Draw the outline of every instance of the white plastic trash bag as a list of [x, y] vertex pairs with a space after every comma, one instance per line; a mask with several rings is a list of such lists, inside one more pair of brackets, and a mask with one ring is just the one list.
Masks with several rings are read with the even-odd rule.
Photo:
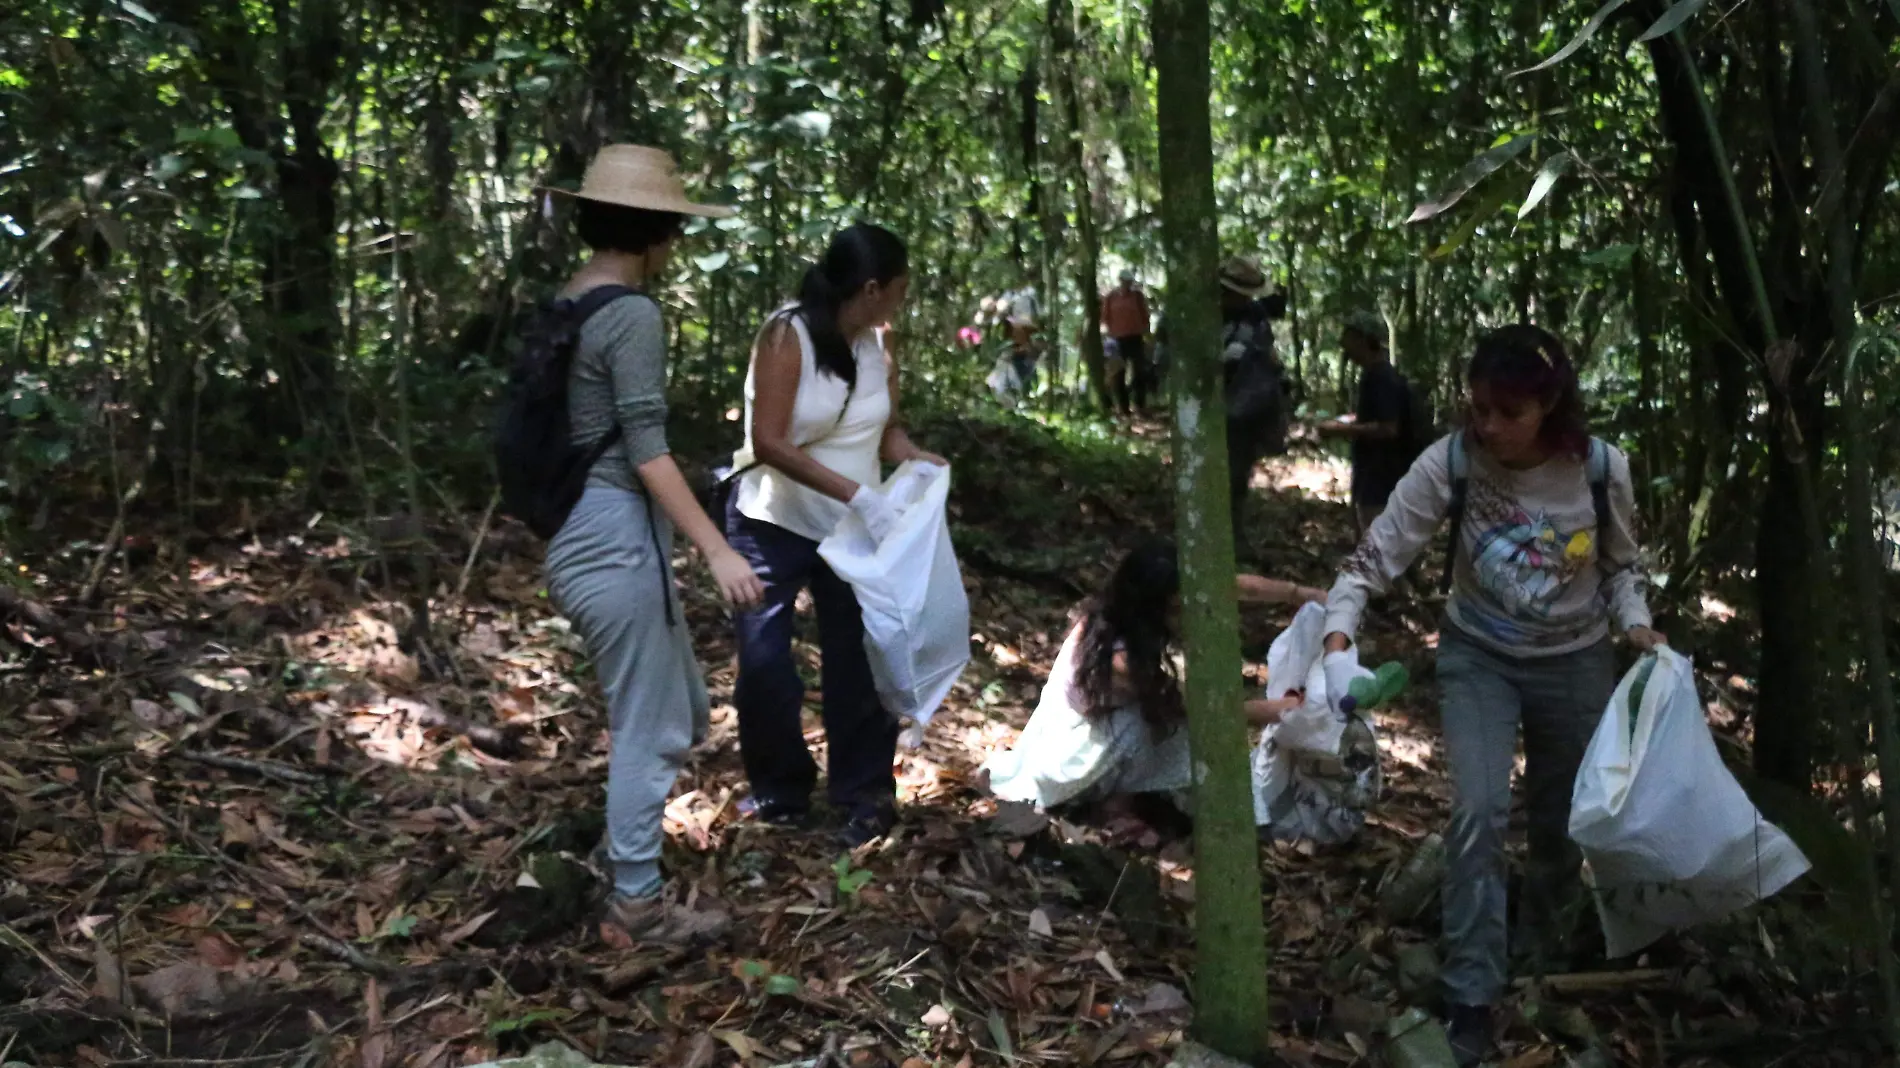
[[901, 517], [882, 545], [876, 545], [858, 515], [849, 512], [819, 547], [820, 557], [853, 588], [862, 611], [865, 646], [879, 697], [891, 716], [912, 722], [902, 739], [912, 749], [920, 743], [922, 730], [948, 693], [970, 658], [969, 606], [950, 538], [946, 509], [950, 478], [946, 467], [912, 461], [900, 466], [881, 488]]
[[[1277, 839], [1292, 840], [1306, 838], [1325, 845], [1345, 842], [1357, 833], [1382, 786], [1376, 731], [1367, 711], [1342, 716], [1332, 709], [1322, 666], [1326, 608], [1310, 602], [1301, 607], [1290, 626], [1274, 640], [1268, 654], [1266, 698], [1278, 699], [1297, 689], [1304, 690], [1302, 706], [1283, 714], [1279, 723], [1266, 726], [1252, 756], [1252, 780], [1256, 825], [1270, 828]], [[1374, 674], [1362, 668], [1356, 674], [1370, 679]], [[1357, 667], [1355, 649], [1346, 653]]]
[[1762, 817], [1720, 758], [1696, 690], [1691, 661], [1665, 647], [1644, 658], [1621, 680], [1588, 748], [1574, 788], [1569, 833], [1581, 848], [1611, 958], [1632, 954], [1672, 930], [1717, 919], [1775, 893], [1809, 869], [1808, 860], [1785, 834]]

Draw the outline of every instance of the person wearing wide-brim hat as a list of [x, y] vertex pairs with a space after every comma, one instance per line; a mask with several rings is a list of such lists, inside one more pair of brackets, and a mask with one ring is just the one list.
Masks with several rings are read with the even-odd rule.
[[1244, 515], [1253, 469], [1264, 456], [1285, 452], [1288, 401], [1282, 368], [1274, 350], [1274, 340], [1267, 313], [1258, 299], [1268, 290], [1268, 278], [1256, 261], [1243, 255], [1226, 258], [1218, 270], [1222, 317], [1221, 351], [1227, 407], [1227, 442], [1230, 482], [1230, 501], [1236, 550], [1244, 554], [1249, 545], [1245, 536]]
[[665, 802], [688, 752], [708, 731], [709, 703], [684, 618], [672, 600], [671, 541], [677, 528], [699, 549], [724, 597], [737, 606], [758, 602], [761, 581], [704, 511], [670, 455], [665, 436], [666, 335], [660, 306], [647, 292], [658, 284], [686, 216], [728, 217], [734, 209], [689, 200], [671, 155], [654, 147], [608, 145], [591, 161], [578, 190], [544, 190], [573, 203], [576, 232], [592, 252], [559, 293], [571, 301], [607, 285], [633, 290], [602, 303], [581, 327], [569, 377], [568, 401], [574, 444], [595, 448], [618, 429], [589, 471], [583, 495], [547, 548], [546, 565], [550, 598], [584, 640], [606, 698], [610, 730], [605, 849], [615, 883], [606, 918], [638, 942], [678, 944], [720, 937], [730, 917], [701, 897], [690, 908], [666, 888], [659, 865]]

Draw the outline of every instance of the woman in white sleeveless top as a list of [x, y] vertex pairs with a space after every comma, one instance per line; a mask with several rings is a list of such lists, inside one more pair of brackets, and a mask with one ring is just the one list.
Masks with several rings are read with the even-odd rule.
[[845, 819], [839, 836], [853, 847], [886, 832], [895, 821], [895, 784], [892, 766], [898, 726], [880, 705], [864, 649], [860, 608], [852, 591], [818, 556], [818, 546], [848, 511], [856, 511], [880, 542], [896, 522], [896, 512], [880, 493], [881, 461], [895, 464], [914, 459], [946, 463], [913, 445], [898, 419], [898, 372], [881, 328], [900, 308], [908, 288], [907, 252], [901, 240], [883, 228], [861, 223], [840, 232], [804, 278], [797, 301], [769, 319], [755, 346], [745, 386], [747, 439], [733, 466], [743, 469], [726, 514], [729, 542], [747, 559], [764, 584], [764, 600], [736, 617], [739, 671], [735, 692], [741, 747], [757, 816], [777, 824], [805, 823], [818, 770], [805, 745], [801, 720], [805, 687], [791, 648], [797, 594], [809, 585], [820, 631], [822, 712], [827, 737], [829, 798]]

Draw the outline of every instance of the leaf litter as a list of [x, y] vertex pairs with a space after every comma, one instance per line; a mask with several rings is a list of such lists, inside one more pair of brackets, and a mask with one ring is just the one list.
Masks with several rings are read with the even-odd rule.
[[[493, 530], [460, 598], [438, 589], [425, 649], [405, 636], [404, 598], [366, 582], [358, 534], [287, 515], [192, 538], [171, 530], [171, 555], [111, 577], [108, 615], [77, 607], [78, 570], [37, 575], [2, 603], [17, 712], [0, 720], [0, 795], [11, 814], [0, 862], [0, 1027], [36, 1065], [99, 1064], [163, 1057], [392, 1066], [469, 1065], [556, 1040], [604, 1064], [887, 1066], [1164, 1063], [1191, 1023], [1193, 854], [1179, 835], [1149, 835], [1127, 850], [1100, 828], [984, 800], [972, 785], [976, 765], [1025, 723], [1077, 593], [1094, 587], [1120, 547], [1169, 523], [1165, 473], [1150, 443], [1077, 446], [1035, 423], [938, 417], [940, 440], [959, 440], [958, 499], [986, 501], [980, 515], [952, 506], [972, 604], [974, 660], [917, 751], [900, 754], [904, 823], [884, 841], [844, 857], [821, 834], [770, 830], [739, 815], [744, 785], [730, 700], [734, 656], [725, 617], [696, 569], [683, 565], [684, 602], [716, 706], [712, 734], [683, 772], [665, 814], [667, 868], [738, 913], [730, 944], [700, 953], [631, 946], [597, 923], [604, 876], [594, 862], [607, 760], [603, 715], [577, 640], [545, 604], [535, 543], [520, 530]], [[1449, 809], [1427, 687], [1379, 714], [1394, 759], [1386, 795], [1360, 839], [1345, 847], [1263, 846], [1275, 1052], [1289, 1065], [1355, 1064], [1405, 998], [1429, 1000], [1429, 987], [1399, 974], [1430, 967], [1436, 910], [1390, 925], [1379, 917], [1378, 890]], [[1643, 966], [1696, 981], [1656, 984], [1609, 977], [1581, 994], [1520, 989], [1508, 1017], [1505, 1064], [1550, 1065], [1593, 1041], [1633, 1064], [1711, 1064], [1774, 1033], [1817, 1034], [1852, 1006], [1812, 976], [1838, 966], [1786, 901], [1743, 926], [1673, 939]], [[1257, 567], [1314, 585], [1350, 547], [1338, 466], [1308, 457], [1266, 464]], [[1374, 622], [1368, 636], [1430, 678], [1417, 623], [1430, 609], [1413, 604]], [[1284, 615], [1249, 609], [1244, 647], [1256, 664]], [[432, 532], [445, 562], [467, 556], [467, 533], [451, 525]], [[1089, 486], [1074, 512], [1045, 507], [1074, 484]], [[1802, 974], [1759, 946], [1801, 947]]]

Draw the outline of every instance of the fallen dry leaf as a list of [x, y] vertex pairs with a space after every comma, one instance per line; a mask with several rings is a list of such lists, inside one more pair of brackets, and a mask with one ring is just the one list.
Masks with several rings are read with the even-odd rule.
[[929, 1010], [922, 1016], [921, 1021], [926, 1027], [939, 1028], [949, 1025], [953, 1018], [949, 1010], [941, 1004], [933, 1004]]
[[125, 987], [122, 967], [116, 955], [103, 939], [94, 943], [93, 952], [95, 967], [94, 993], [105, 1000], [117, 1004], [123, 1004], [125, 1000]]
[[464, 939], [475, 933], [495, 915], [497, 910], [491, 909], [478, 914], [467, 921], [444, 934], [441, 939], [444, 944], [451, 945]]
[[1030, 911], [1028, 922], [1028, 928], [1031, 934], [1047, 938], [1053, 937], [1053, 928], [1047, 912], [1039, 908]]
[[214, 1015], [224, 1008], [228, 998], [237, 992], [239, 981], [197, 961], [182, 961], [133, 980], [134, 989], [162, 1014], [175, 1017]]
[[199, 937], [195, 944], [200, 961], [213, 968], [227, 970], [235, 967], [244, 960], [244, 953], [227, 934], [217, 931], [211, 931]]

